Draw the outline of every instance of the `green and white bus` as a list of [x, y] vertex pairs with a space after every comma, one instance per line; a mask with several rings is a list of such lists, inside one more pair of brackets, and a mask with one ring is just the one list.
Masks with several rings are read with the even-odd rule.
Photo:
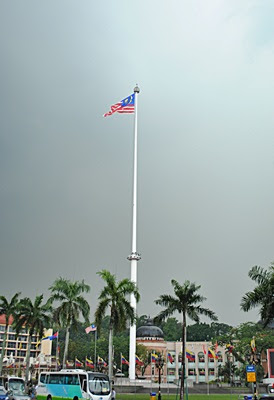
[[107, 375], [97, 372], [89, 372], [79, 369], [70, 369], [53, 372], [40, 372], [37, 390], [37, 395], [42, 395], [46, 396], [50, 394], [54, 397], [63, 397], [72, 398], [77, 395], [80, 398], [94, 400], [110, 400], [111, 396], [110, 383]]

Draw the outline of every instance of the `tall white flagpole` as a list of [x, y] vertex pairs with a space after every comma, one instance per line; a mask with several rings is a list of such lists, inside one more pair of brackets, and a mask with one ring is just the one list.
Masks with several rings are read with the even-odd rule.
[[[132, 251], [131, 255], [127, 257], [131, 264], [131, 281], [137, 284], [137, 262], [141, 258], [137, 251], [137, 125], [138, 99], [138, 95], [140, 91], [139, 87], [137, 85], [134, 89], [135, 97], [135, 107], [134, 130], [134, 157], [133, 180], [133, 209], [132, 232]], [[130, 340], [129, 363], [129, 376], [130, 380], [135, 380], [135, 365], [136, 343], [136, 322], [130, 327]], [[133, 294], [131, 294], [130, 301], [131, 305], [136, 313], [137, 307], [136, 300]]]

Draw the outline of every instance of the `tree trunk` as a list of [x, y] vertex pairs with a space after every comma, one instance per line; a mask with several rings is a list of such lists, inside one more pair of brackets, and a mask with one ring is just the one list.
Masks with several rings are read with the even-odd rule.
[[113, 327], [112, 323], [110, 323], [109, 330], [109, 341], [108, 358], [108, 372], [110, 383], [111, 384], [112, 384], [112, 380], [113, 364]]
[[186, 338], [186, 316], [185, 312], [183, 312], [183, 316], [182, 333], [182, 361], [181, 366], [182, 364], [181, 373], [181, 379], [180, 396], [180, 400], [182, 400], [184, 399], [184, 395], [185, 387], [184, 389], [185, 377], [185, 356]]
[[6, 344], [7, 338], [8, 327], [8, 323], [6, 323], [5, 328], [4, 336], [3, 338], [1, 354], [0, 363], [0, 375], [2, 375], [3, 361], [5, 353]]
[[30, 354], [31, 346], [32, 336], [29, 330], [28, 335], [29, 333], [28, 340], [27, 348], [26, 359], [26, 369], [25, 382], [27, 383], [29, 379], [30, 360]]
[[69, 336], [70, 334], [69, 329], [70, 331], [70, 327], [67, 327], [66, 329], [65, 346], [63, 360], [63, 369], [66, 369], [66, 364], [68, 353]]

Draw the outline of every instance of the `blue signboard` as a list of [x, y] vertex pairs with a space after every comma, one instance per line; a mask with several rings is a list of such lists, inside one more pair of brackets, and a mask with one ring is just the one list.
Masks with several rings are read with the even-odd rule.
[[256, 372], [255, 365], [247, 365], [246, 368], [246, 372]]

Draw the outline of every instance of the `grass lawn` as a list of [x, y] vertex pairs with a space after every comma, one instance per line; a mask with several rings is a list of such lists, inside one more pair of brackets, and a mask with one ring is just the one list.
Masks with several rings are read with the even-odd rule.
[[[211, 395], [203, 394], [189, 394], [188, 396], [190, 400], [207, 400], [211, 399], [216, 400], [238, 400], [239, 395], [235, 394], [209, 394]], [[150, 396], [148, 392], [148, 394], [119, 394], [119, 392], [116, 396], [116, 400], [150, 400]], [[176, 395], [174, 394], [162, 394], [162, 400], [176, 400]], [[177, 400], [179, 400], [179, 395], [178, 393]], [[156, 400], [157, 400], [157, 396], [156, 395]]]
[[[209, 394], [211, 395], [203, 394], [189, 394], [189, 399], [192, 400], [207, 400], [211, 399], [216, 400], [238, 400], [239, 396], [236, 394]], [[116, 400], [150, 400], [150, 396], [148, 392], [148, 394], [122, 394], [118, 393], [116, 396]], [[169, 395], [165, 394], [162, 394], [162, 400], [176, 400], [176, 395], [174, 394]], [[71, 398], [67, 398], [53, 397], [52, 400], [72, 400]], [[42, 396], [38, 395], [36, 400], [45, 400], [47, 396]], [[179, 396], [178, 394], [177, 400], [179, 400]], [[157, 400], [157, 396], [156, 395], [156, 400]]]

